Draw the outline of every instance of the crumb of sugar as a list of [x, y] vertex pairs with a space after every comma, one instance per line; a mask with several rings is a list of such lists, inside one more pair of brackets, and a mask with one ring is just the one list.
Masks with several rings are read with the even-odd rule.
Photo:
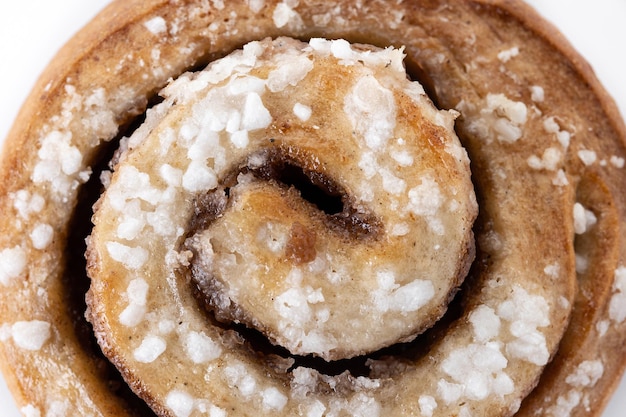
[[203, 332], [190, 331], [186, 336], [183, 342], [186, 354], [192, 361], [192, 362], [197, 364], [209, 362], [217, 358], [221, 355], [221, 348], [219, 345]]
[[423, 395], [419, 397], [418, 403], [420, 408], [420, 412], [423, 417], [432, 417], [435, 409], [437, 408], [437, 403], [434, 397], [427, 395]]
[[509, 49], [505, 50], [504, 50], [498, 53], [498, 58], [501, 62], [505, 63], [512, 59], [513, 58], [519, 55], [519, 47], [515, 46]]
[[609, 306], [609, 315], [612, 320], [618, 323], [622, 323], [626, 318], [626, 267], [621, 266], [615, 270], [613, 289], [613, 294]]
[[529, 167], [533, 169], [540, 170], [544, 169], [550, 171], [555, 171], [562, 160], [563, 154], [559, 149], [552, 147], [548, 147], [543, 153], [541, 158], [535, 155], [531, 155], [527, 160]]
[[45, 249], [53, 240], [54, 232], [53, 227], [47, 224], [38, 223], [33, 229], [29, 235], [31, 239], [34, 248], [41, 250]]
[[610, 158], [610, 162], [614, 167], [619, 168], [623, 168], [625, 165], [625, 159], [622, 157], [615, 156], [611, 156]]
[[0, 253], [0, 283], [6, 286], [9, 285], [10, 281], [20, 276], [26, 269], [28, 259], [26, 251], [21, 246], [14, 246], [16, 247], [4, 249]]
[[148, 31], [155, 35], [159, 35], [163, 33], [167, 32], [167, 23], [164, 18], [160, 16], [157, 16], [145, 22], [144, 25]]
[[543, 102], [545, 98], [545, 93], [543, 87], [535, 85], [530, 87], [531, 93], [531, 100], [535, 102]]
[[468, 122], [468, 129], [489, 143], [495, 139], [502, 143], [514, 143], [522, 137], [523, 133], [523, 128], [526, 123], [528, 115], [528, 110], [526, 105], [522, 102], [512, 100], [502, 94], [489, 93], [485, 99], [481, 109], [463, 100], [456, 105], [456, 109], [463, 114], [464, 114]]
[[274, 92], [282, 91], [290, 85], [294, 86], [304, 79], [309, 72], [313, 69], [314, 65], [311, 59], [307, 56], [302, 55], [298, 56], [292, 56], [291, 55], [282, 57], [276, 62], [277, 68], [268, 73], [267, 84], [269, 91]]
[[23, 219], [28, 220], [31, 214], [39, 213], [44, 208], [45, 204], [45, 199], [41, 195], [36, 193], [32, 194], [26, 190], [20, 190], [10, 195], [14, 202], [14, 207], [18, 213]]
[[396, 105], [394, 96], [392, 92], [383, 86], [373, 77], [363, 77], [358, 80], [354, 86], [351, 92], [346, 95], [344, 102], [344, 111], [356, 132], [364, 138], [368, 147], [375, 151], [380, 150], [392, 136], [396, 125]]
[[549, 316], [549, 306], [544, 297], [532, 295], [519, 285], [515, 285], [511, 297], [500, 304], [496, 310], [499, 317], [510, 322], [509, 330], [516, 339], [506, 344], [506, 351], [513, 357], [541, 366], [547, 363], [550, 355], [548, 351], [545, 336], [537, 328], [550, 325]]
[[165, 405], [173, 412], [176, 417], [189, 417], [194, 409], [195, 407], [195, 399], [189, 394], [183, 391], [178, 390], [174, 390], [169, 392], [165, 400]]
[[573, 209], [574, 229], [576, 234], [583, 234], [588, 231], [591, 227], [597, 223], [597, 218], [595, 214], [590, 210], [586, 209], [581, 203], [577, 202], [574, 205]]
[[14, 343], [20, 348], [32, 351], [37, 351], [41, 349], [50, 338], [52, 336], [50, 323], [44, 321], [34, 320], [32, 321], [19, 321], [12, 325], [11, 332]]
[[273, 21], [276, 28], [282, 28], [288, 25], [298, 27], [302, 26], [303, 22], [301, 16], [292, 8], [296, 6], [291, 6], [291, 2], [288, 0], [284, 0], [284, 1], [276, 5], [275, 9], [273, 13]]
[[144, 363], [151, 363], [155, 361], [162, 353], [164, 353], [167, 347], [166, 341], [164, 339], [157, 336], [147, 336], [142, 342], [139, 347], [134, 350], [133, 355], [135, 359], [139, 362]]
[[470, 314], [468, 319], [472, 326], [474, 338], [476, 341], [485, 343], [496, 338], [500, 333], [501, 323], [500, 319], [493, 309], [484, 305], [479, 306]]
[[432, 282], [427, 280], [415, 280], [402, 286], [396, 283], [393, 271], [379, 271], [377, 274], [377, 280], [379, 288], [373, 291], [372, 295], [376, 308], [382, 312], [392, 311], [407, 312], [417, 311], [431, 300], [435, 293], [434, 287]]
[[293, 111], [296, 116], [300, 121], [305, 122], [309, 120], [312, 114], [312, 109], [308, 106], [298, 102], [293, 106]]
[[604, 366], [601, 360], [590, 360], [581, 362], [573, 373], [567, 376], [565, 382], [570, 385], [581, 388], [594, 386], [604, 373]]
[[260, 12], [263, 8], [265, 5], [265, 0], [248, 0], [248, 6], [252, 12], [256, 14]]
[[118, 242], [106, 242], [106, 247], [112, 259], [123, 264], [126, 267], [132, 270], [141, 269], [147, 261], [149, 257], [148, 251], [142, 247], [132, 247], [124, 245]]
[[286, 396], [275, 387], [269, 387], [261, 392], [263, 406], [267, 409], [278, 411], [283, 410], [288, 401], [288, 397]]
[[20, 409], [21, 413], [26, 417], [41, 417], [41, 413], [39, 409], [34, 406], [30, 404], [28, 404]]
[[596, 151], [583, 149], [584, 150], [579, 150], [577, 154], [578, 154], [579, 159], [583, 162], [584, 165], [589, 166], [594, 164], [597, 160], [597, 156]]

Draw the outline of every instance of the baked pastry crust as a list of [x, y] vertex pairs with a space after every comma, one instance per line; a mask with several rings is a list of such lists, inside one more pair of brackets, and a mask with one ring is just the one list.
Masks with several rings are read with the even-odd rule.
[[[478, 260], [463, 293], [465, 318], [487, 300], [485, 295], [516, 271], [533, 279], [525, 289], [546, 291], [551, 316], [549, 330], [544, 332], [547, 352], [562, 346], [542, 376], [538, 388], [521, 404], [520, 415], [541, 411], [549, 415], [569, 400], [573, 415], [589, 415], [601, 409], [623, 369], [623, 244], [624, 126], [613, 103], [585, 63], [559, 34], [525, 5], [511, 1], [463, 2], [409, 2], [394, 6], [374, 1], [358, 8], [353, 4], [244, 2], [203, 6], [186, 2], [115, 2], [63, 49], [42, 76], [14, 125], [6, 144], [2, 168], [1, 203], [6, 216], [2, 221], [2, 316], [5, 339], [0, 348], [6, 377], [20, 401], [40, 410], [66, 407], [65, 398], [84, 415], [96, 410], [105, 415], [123, 415], [130, 407], [116, 396], [98, 374], [102, 360], [84, 350], [72, 313], [55, 309], [66, 300], [67, 282], [74, 275], [70, 261], [61, 261], [74, 230], [68, 223], [79, 210], [79, 191], [104, 144], [141, 112], [167, 79], [255, 39], [279, 36], [342, 38], [379, 45], [406, 45], [408, 71], [424, 84], [438, 107], [461, 111], [457, 131], [470, 155], [482, 215], [477, 226]], [[503, 406], [499, 400], [472, 408], [476, 415], [499, 415]], [[525, 365], [517, 372], [537, 377], [542, 364]], [[455, 333], [464, 319], [459, 317], [450, 325], [444, 325], [441, 333]], [[521, 397], [507, 399], [504, 414], [514, 413]], [[582, 212], [581, 224], [577, 235], [571, 211]], [[513, 103], [523, 103], [527, 111], [526, 120], [519, 116]], [[429, 398], [424, 398], [423, 409], [413, 403], [415, 416], [426, 411]], [[386, 368], [380, 363], [375, 373], [383, 378]], [[575, 254], [581, 261], [577, 280], [575, 272]], [[132, 60], [124, 48], [133, 44]], [[441, 358], [451, 357], [444, 346]], [[471, 408], [458, 405], [459, 414]]]

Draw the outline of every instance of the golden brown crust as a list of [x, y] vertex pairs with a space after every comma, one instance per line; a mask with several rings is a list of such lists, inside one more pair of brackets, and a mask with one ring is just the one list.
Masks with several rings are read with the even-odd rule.
[[[481, 211], [477, 235], [480, 255], [466, 287], [481, 292], [492, 279], [510, 274], [522, 263], [532, 275], [543, 274], [542, 268], [559, 265], [527, 287], [548, 292], [553, 301], [565, 297], [545, 336], [551, 352], [571, 319], [561, 349], [518, 414], [554, 413], [559, 403], [575, 417], [599, 413], [624, 368], [624, 327], [621, 306], [622, 283], [626, 208], [623, 194], [626, 129], [613, 102], [586, 63], [552, 26], [547, 25], [532, 9], [518, 1], [411, 1], [392, 7], [383, 2], [368, 2], [359, 11], [343, 1], [341, 17], [318, 14], [315, 28], [311, 16], [334, 7], [327, 2], [301, 2], [296, 8], [304, 23], [293, 20], [278, 28], [273, 18], [275, 3], [269, 1], [255, 14], [245, 2], [229, 2], [223, 10], [214, 7], [178, 21], [180, 30], [160, 45], [160, 66], [166, 70], [144, 74], [138, 58], [150, 66], [155, 39], [143, 22], [160, 15], [171, 30], [171, 22], [198, 6], [192, 2], [142, 1], [116, 1], [84, 29], [59, 54], [40, 79], [11, 130], [4, 149], [0, 186], [3, 231], [0, 251], [11, 249], [11, 266], [19, 273], [3, 275], [0, 309], [5, 339], [0, 345], [6, 377], [19, 401], [46, 412], [50, 406], [61, 407], [65, 398], [84, 415], [95, 409], [104, 415], [124, 415], [130, 407], [107, 388], [109, 380], [96, 376], [102, 360], [85, 351], [71, 314], [55, 308], [66, 300], [67, 281], [74, 272], [71, 261], [58, 262], [73, 231], [68, 224], [81, 194], [77, 191], [102, 144], [118, 133], [109, 123], [125, 125], [146, 107], [149, 100], [167, 79], [255, 39], [278, 35], [339, 37], [380, 45], [406, 45], [408, 69], [424, 83], [438, 106], [460, 110], [458, 132], [470, 154]], [[59, 184], [40, 179], [32, 182], [31, 170], [45, 157], [37, 155], [42, 142], [51, 132], [73, 132], [71, 144], [84, 155], [77, 171], [69, 160]], [[500, 119], [510, 102], [523, 102], [528, 110], [528, 122], [507, 127], [522, 128], [523, 137], [503, 146], [497, 132], [481, 123], [485, 110]], [[88, 96], [103, 85], [108, 101], [73, 111], [68, 125], [58, 118], [74, 92]], [[20, 333], [13, 324], [32, 321], [42, 346], [33, 351], [15, 346]], [[597, 217], [587, 233], [575, 235], [571, 211], [576, 201]], [[54, 241], [43, 249], [34, 249], [30, 234], [39, 223], [51, 226]], [[503, 412], [499, 400], [474, 410], [475, 415], [510, 414], [516, 408], [514, 399]], [[529, 245], [527, 256], [515, 263], [513, 255], [526, 247], [511, 247], [506, 257], [500, 251], [502, 242], [518, 242], [517, 235]], [[136, 62], [123, 64], [120, 73], [113, 71], [129, 44], [134, 46]], [[476, 308], [486, 301], [480, 295], [463, 297], [466, 308]], [[575, 253], [592, 265], [575, 275]], [[509, 102], [497, 97], [501, 107], [489, 107], [488, 94], [503, 94]], [[28, 267], [13, 264], [20, 247], [25, 251]], [[532, 86], [543, 86], [544, 100], [532, 100]], [[459, 319], [442, 331], [453, 333], [461, 326]], [[107, 112], [107, 119], [93, 120], [94, 110]], [[559, 153], [545, 153], [547, 140]], [[45, 202], [39, 210], [34, 195], [42, 196]], [[219, 22], [216, 33], [208, 29], [212, 22]], [[567, 146], [553, 139], [569, 137]], [[410, 413], [421, 415], [417, 404]], [[436, 413], [445, 409], [440, 399]], [[497, 178], [508, 174], [505, 185]], [[442, 359], [451, 355], [442, 347]], [[82, 120], [93, 121], [86, 130]], [[550, 301], [551, 312], [559, 307]], [[469, 412], [460, 405], [456, 412]], [[574, 306], [571, 318], [568, 305]]]

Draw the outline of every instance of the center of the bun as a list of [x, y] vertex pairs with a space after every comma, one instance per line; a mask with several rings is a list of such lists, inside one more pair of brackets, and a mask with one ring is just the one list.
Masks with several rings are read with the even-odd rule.
[[[216, 142], [215, 126], [226, 129], [225, 141], [233, 148], [229, 161], [213, 149], [192, 146], [186, 156], [193, 159], [197, 153], [209, 155], [213, 164], [225, 167], [216, 173], [216, 186], [198, 188], [194, 198], [194, 208], [182, 249], [190, 255], [189, 269], [192, 283], [202, 302], [219, 322], [246, 326], [263, 334], [270, 342], [300, 356], [314, 355], [330, 361], [367, 354], [397, 343], [412, 340], [441, 317], [473, 260], [473, 238], [471, 227], [477, 212], [467, 157], [453, 131], [454, 115], [435, 109], [419, 84], [409, 81], [402, 66], [402, 51], [316, 39], [307, 44], [285, 38], [248, 45], [190, 78], [189, 84], [179, 81], [169, 88], [183, 100], [199, 81], [211, 80], [190, 107], [191, 117], [202, 122], [197, 136], [206, 135]], [[189, 184], [204, 183], [202, 172], [189, 176]]]

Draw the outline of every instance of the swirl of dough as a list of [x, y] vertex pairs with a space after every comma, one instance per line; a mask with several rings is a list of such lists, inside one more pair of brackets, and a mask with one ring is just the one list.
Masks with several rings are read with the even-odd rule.
[[[0, 250], [0, 353], [6, 377], [27, 415], [151, 415], [185, 417], [193, 415], [422, 416], [597, 416], [623, 370], [626, 332], [625, 189], [626, 130], [616, 108], [584, 62], [553, 29], [521, 2], [498, 0], [321, 1], [309, 0], [166, 1], [117, 0], [62, 50], [35, 87], [7, 140], [1, 169], [0, 206], [4, 214]], [[419, 81], [440, 112], [427, 105], [419, 85], [403, 79], [402, 54], [410, 78]], [[81, 216], [97, 201], [93, 230]], [[265, 272], [259, 265], [271, 265], [276, 273]], [[315, 97], [336, 95], [322, 104]], [[480, 212], [475, 221], [474, 191]]]

